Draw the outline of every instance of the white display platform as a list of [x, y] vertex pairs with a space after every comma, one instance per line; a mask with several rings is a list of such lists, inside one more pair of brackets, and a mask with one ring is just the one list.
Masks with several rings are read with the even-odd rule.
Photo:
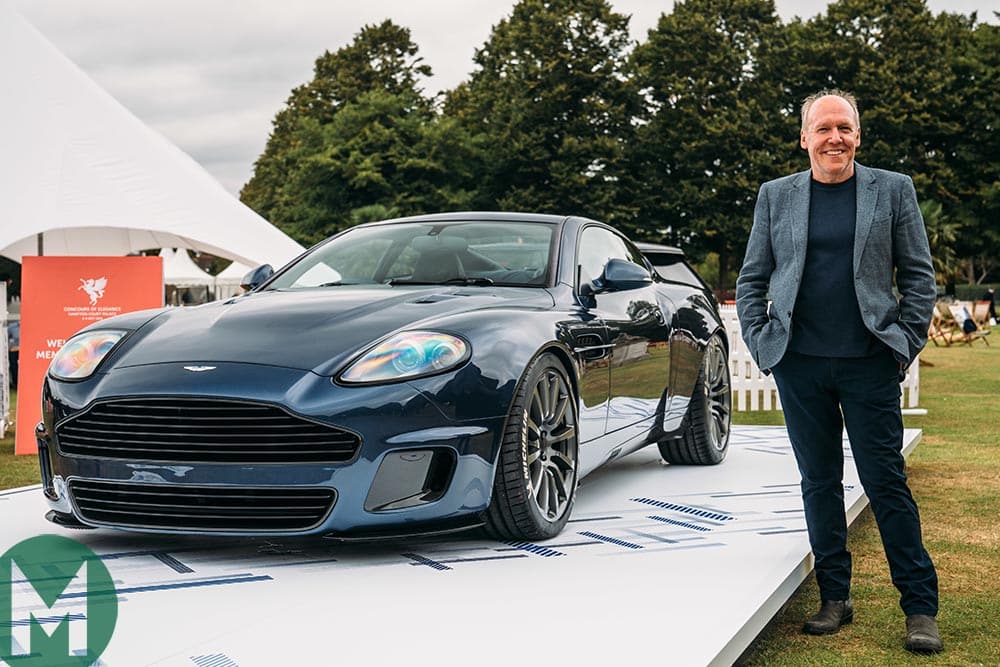
[[[736, 427], [726, 462], [710, 468], [661, 465], [654, 446], [627, 457], [583, 479], [571, 521], [560, 537], [540, 544], [502, 543], [462, 536], [358, 545], [322, 541], [162, 537], [110, 531], [61, 530], [42, 519], [46, 509], [38, 487], [0, 492], [0, 554], [19, 541], [45, 532], [74, 538], [100, 554], [115, 580], [119, 596], [118, 625], [100, 664], [110, 666], [166, 665], [208, 667], [312, 665], [591, 665], [596, 664], [731, 665], [812, 570], [795, 463], [783, 427]], [[845, 440], [845, 490], [850, 521], [866, 506]], [[908, 455], [920, 440], [920, 430], [906, 430], [904, 452]]]

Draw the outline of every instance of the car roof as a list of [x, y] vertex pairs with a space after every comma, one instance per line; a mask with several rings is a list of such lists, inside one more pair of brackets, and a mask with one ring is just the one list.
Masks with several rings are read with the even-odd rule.
[[514, 212], [480, 211], [465, 211], [461, 212], [438, 213], [404, 217], [369, 223], [374, 225], [419, 222], [443, 222], [476, 221], [518, 222], [533, 222], [551, 224], [556, 224], [566, 221], [568, 216], [532, 213]]
[[684, 255], [683, 251], [679, 248], [671, 246], [667, 246], [644, 242], [637, 242], [635, 244], [638, 249], [644, 253], [651, 252], [667, 253], [671, 254]]

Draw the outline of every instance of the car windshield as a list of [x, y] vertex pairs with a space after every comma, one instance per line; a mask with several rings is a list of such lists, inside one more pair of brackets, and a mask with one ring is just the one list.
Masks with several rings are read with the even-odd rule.
[[547, 285], [555, 225], [547, 223], [492, 222], [442, 222], [398, 223], [351, 229], [322, 245], [274, 278], [267, 289], [308, 288], [363, 284], [431, 284], [541, 286]]

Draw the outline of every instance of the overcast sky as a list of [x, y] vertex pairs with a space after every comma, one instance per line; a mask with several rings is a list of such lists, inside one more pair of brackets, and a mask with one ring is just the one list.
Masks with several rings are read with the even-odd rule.
[[[388, 19], [410, 29], [424, 59], [435, 72], [424, 88], [431, 93], [454, 87], [471, 73], [473, 52], [487, 40], [493, 25], [510, 13], [514, 0], [53, 0], [12, 0], [13, 6], [51, 42], [136, 115], [196, 159], [234, 195], [252, 174], [253, 163], [264, 148], [273, 119], [293, 87], [311, 79], [314, 60], [325, 50], [335, 50], [349, 43], [362, 26]], [[663, 12], [673, 7], [671, 0], [611, 0], [616, 11], [631, 15], [632, 37], [641, 40]], [[993, 11], [1000, 10], [1000, 0], [929, 0], [932, 11], [977, 12], [981, 21], [996, 22]], [[776, 0], [782, 19], [809, 18], [826, 10], [825, 0]]]

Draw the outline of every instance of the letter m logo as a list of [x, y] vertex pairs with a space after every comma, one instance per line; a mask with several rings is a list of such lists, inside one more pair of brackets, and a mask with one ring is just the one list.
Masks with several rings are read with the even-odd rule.
[[[72, 613], [64, 600], [61, 605], [59, 597], [65, 590], [61, 591], [49, 604], [36, 589], [32, 580], [26, 577], [16, 562], [10, 559], [11, 627], [11, 645], [9, 649], [11, 657], [26, 656], [32, 653], [32, 647], [41, 641], [50, 647], [45, 653], [52, 656], [53, 641], [62, 644], [65, 640], [65, 651], [57, 651], [66, 657], [87, 653], [87, 622], [85, 618], [71, 622], [71, 616], [80, 617]], [[84, 591], [87, 587], [87, 562], [82, 562], [73, 579]]]
[[41, 535], [18, 542], [0, 555], [0, 665], [23, 667], [89, 667], [99, 659], [110, 642], [117, 620], [118, 598], [114, 582], [102, 559], [81, 543], [58, 535]]

